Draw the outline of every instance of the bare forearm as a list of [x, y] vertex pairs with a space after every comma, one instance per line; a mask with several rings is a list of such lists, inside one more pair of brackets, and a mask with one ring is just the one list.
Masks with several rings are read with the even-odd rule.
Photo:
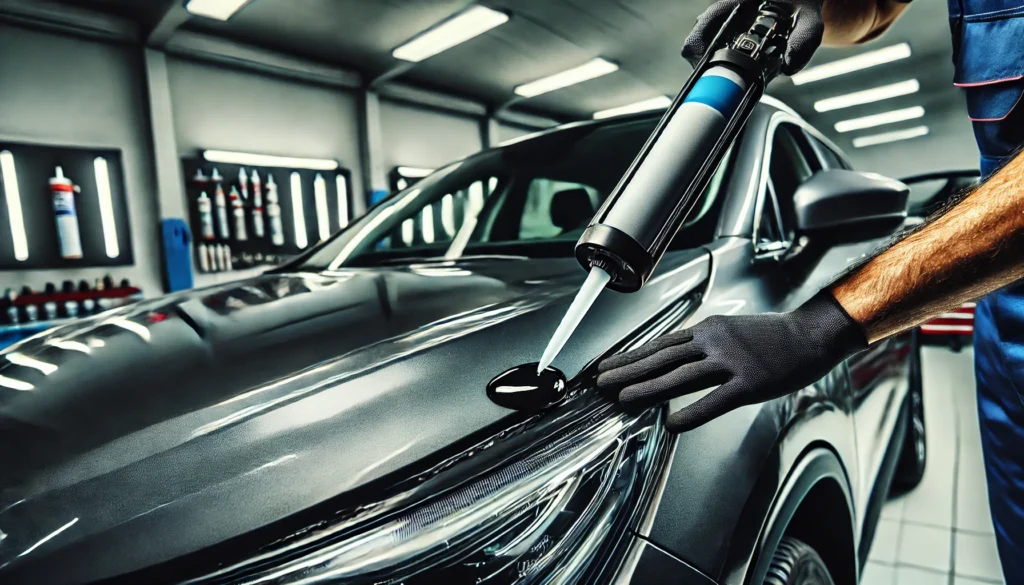
[[892, 0], [824, 0], [822, 7], [822, 15], [825, 25], [823, 44], [827, 46], [847, 46], [874, 39], [886, 31], [908, 5]]
[[852, 318], [864, 328], [868, 340], [873, 342], [918, 324], [940, 313], [982, 296], [1024, 276], [1024, 155], [1019, 155], [1009, 164], [947, 211], [880, 254], [832, 286], [831, 292]]

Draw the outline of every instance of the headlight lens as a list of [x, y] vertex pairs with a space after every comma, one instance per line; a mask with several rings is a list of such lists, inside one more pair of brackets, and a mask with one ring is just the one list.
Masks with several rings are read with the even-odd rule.
[[568, 408], [533, 418], [484, 441], [408, 483], [417, 484], [384, 501], [353, 511], [340, 519], [283, 540], [254, 557], [190, 583], [318, 584], [323, 583], [508, 583], [591, 582], [616, 569], [628, 539], [628, 528], [646, 508], [666, 449], [658, 410], [634, 417], [621, 413], [606, 403], [586, 394], [576, 397]]

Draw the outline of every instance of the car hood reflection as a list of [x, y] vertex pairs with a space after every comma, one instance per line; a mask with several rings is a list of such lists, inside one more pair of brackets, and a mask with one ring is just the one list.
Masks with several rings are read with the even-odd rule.
[[[186, 554], [267, 524], [385, 476], [511, 414], [486, 398], [485, 385], [495, 374], [517, 364], [535, 360], [585, 275], [572, 259], [542, 261], [466, 261], [447, 266], [352, 270], [321, 274], [269, 274], [239, 282], [157, 298], [58, 328], [11, 347], [21, 365], [0, 356], [0, 375], [33, 386], [29, 392], [0, 388], [0, 470], [0, 582], [58, 582], [72, 564], [82, 579], [107, 577]], [[559, 360], [570, 376], [636, 325], [635, 317], [603, 323], [598, 334], [580, 335]], [[605, 308], [613, 315], [623, 296], [608, 295]], [[53, 568], [55, 557], [65, 564], [63, 572]], [[102, 573], [88, 575], [89, 567], [101, 567]], [[695, 273], [707, 267], [690, 262]]]

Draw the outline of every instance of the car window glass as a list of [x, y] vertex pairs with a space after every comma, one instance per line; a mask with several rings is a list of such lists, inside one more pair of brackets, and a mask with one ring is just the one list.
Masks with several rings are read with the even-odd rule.
[[[397, 192], [303, 258], [298, 266], [302, 270], [332, 269], [348, 266], [367, 266], [479, 255], [514, 255], [532, 257], [573, 257], [576, 241], [604, 200], [611, 193], [657, 124], [654, 117], [569, 127], [481, 153], [442, 168], [403, 191]], [[681, 227], [671, 247], [695, 247], [712, 241], [724, 200], [718, 195], [725, 176], [718, 175], [709, 189], [714, 192], [701, 209], [694, 211], [694, 220]]]
[[824, 168], [829, 169], [843, 169], [848, 168], [846, 164], [835, 151], [823, 142], [805, 132], [804, 137], [812, 146], [816, 155], [824, 164]]
[[417, 214], [405, 219], [388, 234], [377, 241], [374, 247], [378, 250], [399, 249], [450, 242], [454, 239], [459, 230], [468, 222], [473, 221], [483, 208], [486, 200], [494, 191], [498, 181], [498, 177], [487, 177], [473, 181], [461, 189], [454, 189], [440, 197], [437, 201], [424, 205]]
[[782, 124], [776, 130], [773, 139], [769, 169], [769, 178], [774, 187], [776, 197], [779, 208], [784, 240], [788, 241], [792, 239], [795, 223], [795, 214], [793, 206], [793, 198], [798, 186], [821, 167], [815, 156], [807, 156], [807, 152], [813, 152], [799, 128], [790, 124]]
[[756, 250], [763, 250], [771, 249], [773, 245], [785, 241], [781, 232], [781, 220], [779, 216], [779, 212], [771, 179], [768, 182], [768, 187], [760, 213], [756, 233]]
[[596, 212], [603, 198], [596, 188], [582, 183], [541, 178], [533, 178], [529, 184], [518, 234], [520, 240], [552, 238], [573, 232], [581, 233]]

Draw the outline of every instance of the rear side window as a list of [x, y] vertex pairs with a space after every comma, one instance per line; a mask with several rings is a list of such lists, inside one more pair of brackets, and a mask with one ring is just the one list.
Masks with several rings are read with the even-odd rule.
[[818, 157], [823, 161], [825, 169], [848, 169], [849, 167], [834, 150], [824, 143], [811, 135], [805, 133], [805, 137], [809, 141]]
[[[795, 226], [795, 213], [793, 205], [793, 198], [798, 187], [821, 167], [803, 133], [799, 127], [789, 124], [782, 124], [777, 128], [773, 139], [769, 169], [769, 189], [774, 191], [780, 216], [784, 241], [792, 240]], [[766, 201], [771, 198], [766, 196]]]

